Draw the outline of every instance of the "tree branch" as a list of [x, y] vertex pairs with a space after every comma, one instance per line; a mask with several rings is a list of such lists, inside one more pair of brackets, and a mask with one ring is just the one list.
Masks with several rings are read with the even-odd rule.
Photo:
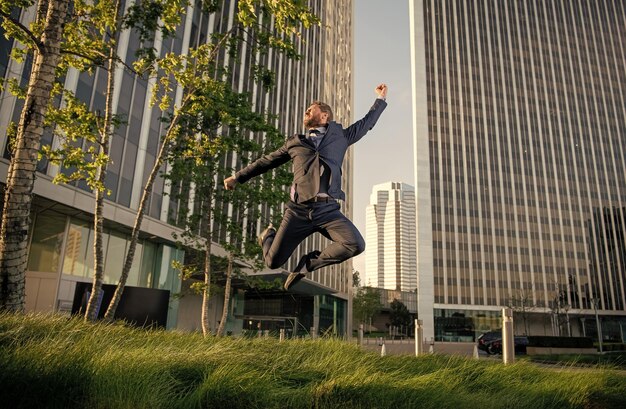
[[[107, 69], [104, 66], [104, 62], [108, 61], [109, 57], [99, 52], [96, 52], [97, 55], [102, 58], [102, 60], [98, 60], [94, 57], [83, 54], [76, 51], [64, 50], [62, 48], [61, 53], [63, 54], [72, 55], [89, 60], [90, 61], [104, 69]], [[115, 56], [115, 61], [119, 63], [134, 74], [138, 74], [133, 67], [129, 65], [118, 56]]]
[[43, 52], [43, 44], [32, 32], [29, 28], [23, 25], [20, 21], [15, 19], [9, 14], [1, 10], [0, 11], [0, 15], [6, 20], [18, 27], [22, 32], [28, 36], [37, 48], [39, 52]]
[[215, 44], [213, 49], [212, 49], [210, 57], [210, 61], [215, 59], [221, 48], [224, 42], [232, 36], [237, 30], [241, 28], [239, 24], [234, 24], [228, 31], [224, 33], [222, 38]]

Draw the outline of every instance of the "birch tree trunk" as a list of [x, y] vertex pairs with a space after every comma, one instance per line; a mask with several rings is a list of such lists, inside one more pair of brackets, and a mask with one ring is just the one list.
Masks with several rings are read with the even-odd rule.
[[228, 258], [228, 264], [226, 274], [226, 282], [224, 292], [224, 302], [221, 320], [217, 332], [217, 336], [220, 337], [224, 335], [224, 331], [226, 323], [228, 316], [228, 312], [230, 300], [231, 287], [233, 264], [233, 257], [232, 253], [229, 253]]
[[4, 205], [0, 230], [0, 309], [12, 311], [23, 311], [25, 304], [25, 272], [27, 265], [27, 252], [32, 196], [45, 115], [51, 98], [51, 92], [55, 79], [55, 71], [60, 59], [60, 51], [64, 22], [66, 17], [69, 0], [49, 0], [44, 25], [44, 31], [35, 53], [24, 107], [21, 114], [16, 137], [16, 147], [7, 177]]
[[[104, 184], [108, 164], [104, 163], [98, 169], [98, 175], [95, 191], [94, 230], [95, 234], [94, 243], [94, 275], [91, 294], [89, 299], [85, 316], [85, 320], [93, 320], [97, 319], [104, 275], [103, 238], [103, 214], [104, 198], [106, 191]], [[107, 85], [106, 97], [105, 114], [104, 121], [100, 133], [100, 152], [104, 157], [108, 158], [113, 115], [113, 90], [115, 86], [115, 72], [117, 65], [116, 57], [117, 37], [120, 23], [116, 23], [115, 31], [111, 35], [111, 44], [109, 50]], [[120, 1], [118, 0], [115, 6], [116, 21], [120, 21], [119, 13]]]
[[[102, 294], [103, 274], [103, 264], [104, 266], [102, 238], [103, 228], [103, 218], [102, 211], [104, 195], [104, 192], [98, 189], [96, 192], [95, 206], [94, 223], [94, 232], [95, 236], [94, 241], [94, 274], [91, 294], [89, 299], [85, 316], [86, 321], [97, 319], [99, 308], [98, 302]], [[102, 170], [100, 173], [105, 174]]]
[[206, 337], [209, 333], [209, 302], [210, 298], [212, 266], [211, 260], [212, 242], [212, 226], [211, 222], [212, 212], [212, 208], [209, 204], [206, 214], [207, 233], [205, 243], [205, 252], [204, 275], [204, 285], [202, 303], [201, 319], [203, 335]]
[[174, 118], [163, 141], [155, 162], [144, 188], [142, 196], [136, 216], [123, 269], [114, 294], [105, 314], [105, 319], [109, 320], [113, 319], [120, 300], [123, 293], [134, 258], [139, 234], [145, 211], [154, 183], [166, 155], [177, 126], [177, 118]]

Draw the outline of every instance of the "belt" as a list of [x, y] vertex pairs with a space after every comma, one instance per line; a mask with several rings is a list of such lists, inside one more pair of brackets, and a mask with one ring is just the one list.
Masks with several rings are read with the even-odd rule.
[[335, 203], [338, 201], [337, 200], [329, 196], [317, 196], [304, 202], [305, 203], [313, 203], [320, 202], [331, 203]]

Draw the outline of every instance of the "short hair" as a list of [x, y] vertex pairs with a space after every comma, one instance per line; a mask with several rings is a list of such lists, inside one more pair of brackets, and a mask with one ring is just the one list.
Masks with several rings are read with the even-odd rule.
[[317, 105], [319, 108], [321, 112], [328, 114], [328, 121], [332, 121], [333, 119], [333, 113], [331, 107], [327, 104], [321, 101], [315, 101], [311, 104], [313, 105]]

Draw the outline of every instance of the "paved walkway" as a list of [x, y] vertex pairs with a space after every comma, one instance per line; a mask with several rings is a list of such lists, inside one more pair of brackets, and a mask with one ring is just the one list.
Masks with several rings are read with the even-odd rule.
[[[475, 343], [437, 342], [433, 344], [433, 352], [441, 354], [465, 356], [470, 357], [474, 356], [474, 349]], [[386, 355], [415, 355], [415, 347], [412, 339], [404, 340], [384, 340]], [[559, 371], [573, 371], [571, 370], [584, 371], [597, 370], [598, 368], [594, 366], [574, 366], [570, 363], [533, 362], [538, 366]], [[377, 339], [369, 339], [365, 338], [363, 348], [380, 353], [382, 347]], [[479, 359], [487, 359], [497, 361], [502, 361], [502, 355], [490, 355], [483, 351], [477, 350]], [[611, 369], [611, 370], [626, 376], [626, 370], [618, 369]], [[430, 343], [424, 343], [424, 351], [428, 353], [431, 347]]]
[[[438, 342], [436, 342], [432, 347], [434, 353], [446, 354], [450, 355], [473, 356], [475, 343]], [[384, 340], [386, 353], [388, 355], [415, 355], [415, 346], [412, 339], [407, 339], [405, 340]], [[363, 348], [369, 350], [381, 352], [380, 351], [382, 347], [377, 339], [365, 338]], [[430, 343], [424, 343], [423, 349], [425, 352], [429, 352], [431, 347]], [[489, 355], [485, 354], [483, 355], [486, 357]], [[482, 358], [482, 350], [481, 353]]]

